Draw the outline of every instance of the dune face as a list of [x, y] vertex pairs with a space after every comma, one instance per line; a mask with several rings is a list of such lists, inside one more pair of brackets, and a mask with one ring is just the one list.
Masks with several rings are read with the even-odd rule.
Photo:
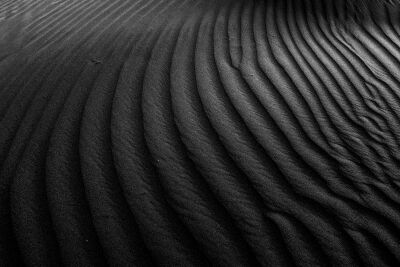
[[385, 2], [378, 5], [357, 2], [366, 9], [353, 9], [355, 1], [305, 0], [121, 0], [15, 1], [7, 0], [0, 3], [0, 266], [400, 266], [400, 21], [395, 6]]

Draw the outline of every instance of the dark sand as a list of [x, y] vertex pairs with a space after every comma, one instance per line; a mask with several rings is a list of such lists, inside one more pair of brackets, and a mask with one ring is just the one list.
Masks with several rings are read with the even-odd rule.
[[298, 266], [400, 266], [400, 20], [393, 6], [368, 7], [356, 16], [342, 1], [318, 0], [224, 0], [111, 0], [17, 1], [7, 0], [0, 3], [0, 266]]

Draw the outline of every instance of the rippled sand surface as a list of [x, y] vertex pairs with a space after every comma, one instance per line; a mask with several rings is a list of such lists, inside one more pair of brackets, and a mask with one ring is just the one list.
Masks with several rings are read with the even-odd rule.
[[61, 0], [14, 1], [0, 1], [0, 266], [391, 266], [400, 266], [400, 20], [393, 5], [366, 6], [357, 17], [342, 1], [314, 0]]

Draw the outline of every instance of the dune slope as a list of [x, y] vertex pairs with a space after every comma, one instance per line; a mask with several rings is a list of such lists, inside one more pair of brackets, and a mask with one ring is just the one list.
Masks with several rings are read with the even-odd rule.
[[53, 1], [5, 0], [0, 6], [0, 266], [358, 266], [398, 266], [400, 262], [400, 84], [400, 19], [391, 5], [379, 5], [379, 11], [367, 6], [361, 19], [349, 19], [347, 1], [311, 0], [84, 0]]

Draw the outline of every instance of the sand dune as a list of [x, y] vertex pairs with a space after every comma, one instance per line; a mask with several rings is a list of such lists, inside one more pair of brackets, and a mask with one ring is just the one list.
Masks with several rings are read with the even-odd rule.
[[400, 262], [400, 149], [400, 22], [393, 6], [368, 7], [356, 18], [343, 1], [315, 0], [216, 1], [198, 0], [120, 0], [11, 1], [0, 2], [0, 266], [273, 266], [398, 266]]

